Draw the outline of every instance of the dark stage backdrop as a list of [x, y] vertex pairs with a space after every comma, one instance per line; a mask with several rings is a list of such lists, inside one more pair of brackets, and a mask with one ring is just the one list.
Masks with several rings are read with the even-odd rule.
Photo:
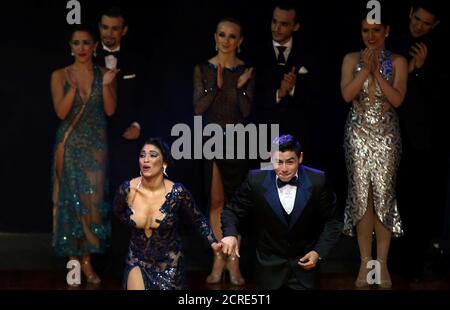
[[[3, 185], [0, 190], [0, 231], [23, 232], [51, 232], [52, 215], [50, 172], [55, 131], [58, 121], [53, 110], [50, 95], [50, 75], [53, 70], [68, 65], [71, 61], [70, 53], [67, 42], [66, 1], [43, 0], [39, 1], [14, 1], [2, 2], [0, 22], [2, 31], [0, 62], [1, 141], [0, 162]], [[192, 74], [194, 65], [215, 55], [213, 35], [217, 21], [224, 17], [233, 16], [242, 21], [244, 28], [243, 58], [251, 62], [257, 43], [270, 37], [270, 23], [274, 1], [227, 0], [163, 1], [105, 1], [81, 0], [82, 10], [82, 22], [96, 23], [102, 8], [118, 3], [129, 12], [130, 32], [126, 39], [139, 49], [149, 61], [149, 97], [143, 99], [147, 108], [146, 125], [153, 136], [161, 136], [171, 141], [170, 130], [175, 123], [193, 123], [192, 93]], [[313, 138], [321, 140], [321, 156], [316, 160], [318, 168], [326, 170], [331, 177], [342, 207], [345, 199], [346, 178], [342, 144], [343, 130], [348, 107], [340, 97], [339, 85], [341, 61], [345, 53], [361, 48], [358, 14], [362, 2], [357, 0], [333, 1], [303, 1], [305, 44], [312, 44], [321, 62], [321, 96], [317, 101], [317, 114], [308, 116], [319, 123], [321, 129]], [[192, 190], [198, 201], [202, 203], [202, 182], [198, 172], [200, 162], [184, 160], [176, 163], [176, 167], [169, 172], [172, 179], [183, 182]], [[392, 5], [396, 25], [407, 22], [409, 1], [396, 1]]]

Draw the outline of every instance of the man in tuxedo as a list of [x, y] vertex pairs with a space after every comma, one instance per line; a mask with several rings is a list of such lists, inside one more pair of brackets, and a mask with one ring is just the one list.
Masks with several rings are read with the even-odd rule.
[[325, 259], [341, 234], [342, 218], [336, 207], [334, 194], [329, 187], [324, 173], [302, 165], [303, 154], [301, 146], [297, 139], [290, 135], [283, 135], [273, 141], [271, 159], [274, 170], [256, 170], [250, 171], [245, 181], [225, 207], [222, 214], [222, 228], [223, 232], [222, 249], [225, 255], [239, 254], [237, 243], [237, 236], [244, 225], [250, 223], [249, 229], [252, 233], [256, 250], [256, 266], [255, 274], [258, 289], [309, 289], [316, 288], [318, 284], [318, 275], [319, 261]]
[[[99, 22], [99, 28], [102, 46], [98, 52], [96, 58], [100, 66], [120, 69], [117, 79], [117, 108], [115, 113], [108, 121], [109, 174], [111, 202], [117, 189], [122, 182], [138, 175], [138, 158], [141, 141], [141, 128], [143, 121], [142, 105], [138, 103], [143, 101], [142, 94], [142, 73], [137, 71], [138, 65], [143, 66], [142, 61], [138, 54], [129, 47], [123, 39], [128, 33], [128, 25], [123, 11], [117, 7], [112, 7], [104, 11]], [[128, 229], [121, 224], [117, 219], [112, 218], [112, 244], [110, 252], [112, 258], [108, 261], [113, 264], [112, 268], [118, 273], [123, 273], [129, 235]]]
[[[409, 14], [409, 22], [398, 37], [392, 37], [393, 50], [407, 58], [409, 64], [408, 87], [404, 102], [398, 111], [402, 135], [402, 160], [400, 164], [398, 183], [398, 195], [399, 207], [405, 226], [405, 236], [402, 241], [403, 245], [399, 259], [399, 265], [410, 279], [416, 281], [422, 278], [432, 239], [438, 239], [442, 233], [442, 220], [444, 212], [445, 191], [448, 151], [442, 141], [446, 140], [447, 130], [440, 126], [447, 122], [441, 117], [446, 114], [441, 111], [444, 98], [442, 89], [447, 86], [443, 82], [448, 71], [442, 66], [445, 66], [444, 58], [438, 54], [441, 50], [435, 29], [439, 24], [439, 10], [436, 3], [430, 0], [416, 2], [411, 8]], [[424, 168], [417, 170], [418, 164], [433, 158], [434, 169]], [[419, 254], [423, 259], [409, 259]]]
[[273, 11], [271, 26], [271, 40], [257, 49], [256, 63], [257, 73], [255, 106], [256, 122], [263, 123], [280, 124], [280, 134], [292, 134], [302, 141], [306, 151], [314, 159], [312, 143], [312, 124], [308, 124], [308, 118], [313, 111], [314, 104], [318, 97], [318, 69], [312, 53], [308, 49], [309, 44], [305, 41], [305, 37], [299, 36], [300, 24], [299, 9], [294, 1], [279, 1]]

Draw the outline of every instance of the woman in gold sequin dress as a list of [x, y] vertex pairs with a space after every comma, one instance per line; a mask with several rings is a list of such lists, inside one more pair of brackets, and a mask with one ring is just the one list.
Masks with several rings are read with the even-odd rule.
[[362, 38], [366, 47], [363, 51], [347, 54], [343, 60], [341, 82], [341, 90], [344, 100], [352, 104], [346, 124], [344, 144], [349, 186], [345, 214], [344, 233], [351, 236], [357, 235], [361, 258], [360, 270], [354, 286], [359, 287], [368, 287], [366, 278], [368, 271], [366, 267], [368, 261], [372, 260], [372, 235], [375, 230], [377, 251], [377, 260], [380, 264], [381, 278], [379, 286], [383, 288], [390, 288], [392, 284], [387, 267], [387, 260], [391, 236], [397, 237], [403, 234], [401, 221], [397, 206], [395, 189], [396, 175], [401, 153], [401, 140], [398, 119], [395, 111], [401, 104], [406, 93], [407, 71], [407, 63], [404, 58], [385, 49], [385, 41], [389, 34], [389, 27], [386, 23], [370, 24], [365, 18], [362, 22]]

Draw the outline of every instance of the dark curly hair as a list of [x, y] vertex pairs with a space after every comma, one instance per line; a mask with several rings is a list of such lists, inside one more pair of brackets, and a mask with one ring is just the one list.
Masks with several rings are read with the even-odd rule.
[[169, 145], [161, 138], [159, 137], [149, 137], [145, 142], [143, 146], [148, 145], [152, 145], [157, 147], [161, 152], [163, 160], [168, 166], [172, 166], [173, 164], [173, 157], [172, 157]]

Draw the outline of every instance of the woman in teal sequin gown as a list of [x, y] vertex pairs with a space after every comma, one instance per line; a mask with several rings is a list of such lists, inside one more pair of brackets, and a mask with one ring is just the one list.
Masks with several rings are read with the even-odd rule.
[[97, 43], [91, 30], [83, 26], [76, 26], [71, 33], [70, 46], [75, 62], [70, 66], [54, 71], [51, 78], [51, 86], [53, 105], [60, 122], [56, 135], [53, 169], [53, 246], [57, 255], [81, 260], [81, 268], [89, 283], [100, 284], [100, 279], [96, 274], [90, 262], [90, 254], [104, 252], [110, 232], [109, 213], [106, 192], [107, 187], [106, 174], [107, 148], [106, 141], [106, 117], [114, 113], [116, 105], [115, 77], [117, 70], [107, 71], [94, 65], [93, 56]]

